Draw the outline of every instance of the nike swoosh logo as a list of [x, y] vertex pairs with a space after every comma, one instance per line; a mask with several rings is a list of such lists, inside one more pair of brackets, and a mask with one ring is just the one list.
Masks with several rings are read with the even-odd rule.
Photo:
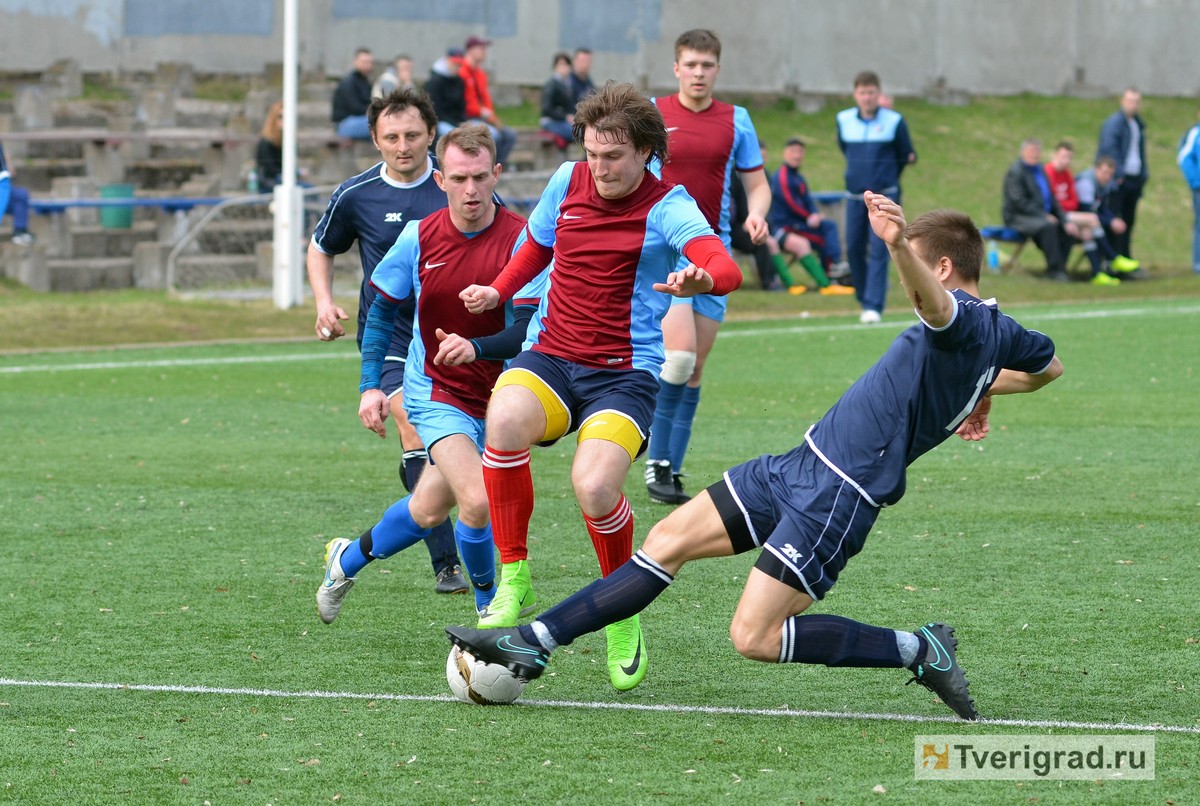
[[430, 263], [428, 260], [425, 265], [425, 269], [431, 269], [446, 265], [446, 262], [434, 263]]
[[667, 127], [665, 132], [669, 133], [680, 130], [681, 127]]
[[633, 660], [629, 666], [621, 665], [622, 671], [627, 675], [634, 675], [640, 666], [642, 650], [642, 638], [639, 633], [637, 648]]
[[517, 646], [513, 644], [509, 635], [503, 635], [496, 643], [497, 648], [509, 652], [514, 652], [534, 656], [539, 665], [545, 666], [545, 661], [537, 657], [539, 653], [534, 650], [524, 647]]
[[944, 672], [949, 670], [952, 665], [948, 654], [938, 639], [927, 628], [922, 628], [929, 643], [935, 650], [937, 657], [928, 665], [935, 670]]
[[582, 216], [563, 213], [561, 217], [565, 220], [577, 220], [582, 218]]

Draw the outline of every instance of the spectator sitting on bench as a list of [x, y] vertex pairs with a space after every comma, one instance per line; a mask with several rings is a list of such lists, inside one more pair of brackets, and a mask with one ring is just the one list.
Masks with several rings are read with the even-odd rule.
[[1047, 267], [1044, 278], [1056, 282], [1068, 282], [1065, 259], [1071, 243], [1063, 227], [1064, 216], [1052, 192], [1041, 162], [1041, 141], [1035, 138], [1028, 138], [1020, 144], [1020, 157], [1009, 168], [1004, 178], [1002, 209], [1003, 224], [1034, 240], [1047, 259]]
[[374, 67], [374, 59], [370, 50], [361, 46], [356, 51], [351, 71], [340, 81], [335, 90], [332, 100], [331, 119], [335, 125], [338, 136], [355, 140], [369, 141], [371, 137], [368, 124], [366, 111], [371, 101], [372, 85], [370, 75]]
[[[787, 267], [786, 259], [778, 251], [795, 256], [815, 281], [822, 295], [853, 295], [853, 288], [832, 283], [825, 270], [842, 261], [841, 246], [836, 223], [822, 217], [810, 193], [806, 179], [800, 172], [805, 154], [805, 143], [800, 137], [791, 137], [786, 142], [783, 152], [783, 164], [770, 178], [772, 199], [767, 221], [778, 249], [772, 249], [777, 270], [791, 293], [800, 294], [807, 290], [805, 286], [794, 281]], [[849, 274], [846, 268], [841, 275]]]
[[540, 127], [555, 137], [555, 143], [559, 149], [565, 149], [573, 140], [574, 105], [570, 81], [572, 70], [571, 57], [565, 52], [559, 52], [554, 55], [552, 65], [553, 73], [542, 89]]
[[1144, 276], [1138, 261], [1119, 255], [1112, 244], [1115, 240], [1112, 236], [1126, 232], [1126, 222], [1115, 213], [1114, 202], [1118, 187], [1115, 177], [1117, 169], [1116, 162], [1111, 157], [1104, 156], [1097, 158], [1094, 166], [1082, 172], [1076, 179], [1075, 183], [1081, 209], [1096, 214], [1105, 236], [1097, 240], [1108, 261], [1108, 269], [1113, 278], [1131, 279]]
[[[734, 171], [729, 180], [730, 210], [730, 231], [731, 245], [734, 250], [753, 257], [761, 289], [768, 291], [780, 291], [784, 290], [774, 262], [775, 255], [769, 250], [773, 240], [769, 238], [756, 245], [744, 227], [749, 211], [746, 191], [740, 177]], [[765, 142], [759, 137], [758, 142], [764, 165], [767, 157], [767, 148]]]
[[28, 221], [29, 193], [26, 188], [13, 185], [2, 145], [0, 145], [0, 221], [6, 215], [11, 213], [13, 220], [13, 243], [24, 245], [32, 244], [34, 240], [32, 234], [28, 232]]
[[1066, 218], [1064, 228], [1068, 235], [1082, 243], [1083, 249], [1091, 264], [1093, 284], [1102, 285], [1112, 285], [1114, 278], [1105, 273], [1105, 259], [1109, 262], [1113, 271], [1129, 271], [1138, 268], [1137, 262], [1118, 255], [1108, 239], [1096, 213], [1082, 208], [1071, 168], [1074, 151], [1072, 143], [1064, 140], [1058, 143], [1051, 159], [1044, 167], [1053, 194]]
[[413, 77], [413, 63], [411, 57], [402, 54], [396, 56], [392, 63], [376, 80], [372, 87], [372, 98], [380, 98], [388, 96], [397, 89], [407, 89], [416, 87]]
[[432, 101], [437, 117], [437, 137], [444, 135], [467, 120], [464, 82], [459, 73], [461, 65], [462, 50], [453, 47], [442, 57], [435, 61], [424, 89]]
[[472, 36], [465, 41], [463, 56], [458, 60], [459, 74], [463, 81], [466, 113], [469, 122], [478, 122], [487, 126], [495, 141], [497, 162], [504, 164], [516, 143], [516, 134], [514, 130], [504, 125], [496, 113], [493, 100], [488, 85], [488, 77], [483, 67], [491, 41], [480, 37]]

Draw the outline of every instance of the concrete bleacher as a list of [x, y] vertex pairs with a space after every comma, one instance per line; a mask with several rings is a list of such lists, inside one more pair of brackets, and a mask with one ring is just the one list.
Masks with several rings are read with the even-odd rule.
[[[164, 261], [172, 245], [213, 206], [228, 199], [247, 199], [247, 181], [262, 120], [278, 92], [256, 83], [241, 101], [215, 101], [190, 97], [196, 80], [189, 65], [162, 63], [154, 74], [119, 77], [128, 100], [82, 100], [83, 80], [75, 63], [65, 59], [44, 72], [38, 80], [16, 86], [11, 102], [0, 102], [0, 135], [17, 183], [31, 190], [31, 246], [0, 242], [0, 275], [42, 291], [73, 291], [122, 287], [163, 288], [166, 281]], [[270, 281], [271, 220], [265, 197], [228, 220], [218, 216], [176, 262], [182, 285]], [[371, 143], [337, 138], [328, 119], [332, 81], [319, 81], [303, 86], [297, 107], [298, 164], [311, 184], [328, 188], [376, 163], [380, 156]], [[582, 158], [582, 153], [569, 154], [542, 131], [521, 129], [501, 185], [511, 185], [520, 201], [513, 209], [528, 212], [552, 170], [565, 158]], [[104, 209], [127, 208], [132, 214], [132, 227], [103, 225]], [[107, 198], [106, 187], [126, 184], [135, 187], [132, 199]]]

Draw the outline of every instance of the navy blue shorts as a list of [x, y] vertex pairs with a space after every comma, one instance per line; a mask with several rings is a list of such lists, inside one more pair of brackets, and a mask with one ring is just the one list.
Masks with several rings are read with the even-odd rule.
[[849, 559], [861, 550], [879, 512], [840, 476], [823, 463], [805, 442], [785, 455], [764, 455], [727, 470], [722, 480], [707, 488], [730, 536], [736, 554], [758, 548], [765, 548], [754, 567], [818, 600], [828, 592]]
[[[603, 411], [616, 411], [623, 415], [639, 429], [644, 439], [648, 436], [659, 391], [659, 383], [656, 377], [643, 370], [616, 370], [587, 367], [561, 358], [526, 349], [510, 362], [509, 369], [522, 369], [536, 376], [553, 392], [567, 412], [568, 420], [562, 435], [570, 434], [591, 416]], [[548, 445], [557, 441], [557, 437], [539, 444]]]

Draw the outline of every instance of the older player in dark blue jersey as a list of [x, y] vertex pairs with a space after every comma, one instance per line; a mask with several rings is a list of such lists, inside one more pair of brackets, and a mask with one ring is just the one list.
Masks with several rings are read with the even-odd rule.
[[[306, 263], [317, 310], [315, 333], [323, 342], [347, 335], [341, 323], [349, 318], [345, 310], [336, 304], [333, 294], [334, 256], [348, 252], [357, 240], [363, 275], [360, 286], [357, 321], [357, 339], [360, 351], [368, 312], [376, 294], [369, 282], [372, 272], [408, 224], [447, 207], [446, 195], [434, 179], [435, 163], [429, 153], [437, 128], [437, 117], [427, 96], [419, 90], [406, 89], [372, 100], [366, 112], [372, 140], [384, 160], [341, 184], [334, 192], [309, 244]], [[383, 367], [382, 389], [388, 396], [403, 452], [401, 476], [406, 489], [412, 491], [427, 461], [427, 451], [403, 410], [402, 382], [416, 305], [411, 298], [401, 303]], [[426, 542], [437, 581], [435, 590], [442, 593], [465, 593], [470, 589], [461, 572], [452, 526], [448, 520], [435, 528]]]
[[801, 615], [830, 590], [847, 561], [861, 549], [881, 507], [896, 503], [905, 491], [906, 466], [956, 432], [969, 441], [985, 437], [991, 396], [1035, 391], [1061, 375], [1062, 367], [1047, 336], [1024, 328], [979, 298], [977, 286], [984, 248], [979, 232], [966, 215], [950, 211], [929, 212], [907, 226], [900, 207], [887, 197], [867, 191], [864, 197], [873, 231], [886, 243], [920, 321], [901, 333], [878, 362], [853, 384], [790, 453], [760, 457], [726, 471], [724, 478], [653, 527], [642, 549], [628, 563], [547, 611], [537, 622], [517, 629], [479, 630], [448, 627], [451, 640], [489, 661], [501, 663], [529, 678], [540, 676], [552, 650], [590, 631], [639, 612], [664, 591], [687, 561], [762, 549], [730, 626], [734, 645], [743, 656], [764, 662], [796, 662], [841, 666], [906, 668], [965, 720], [979, 717], [957, 658], [953, 628], [932, 622], [912, 632], [882, 628], [831, 615]]

